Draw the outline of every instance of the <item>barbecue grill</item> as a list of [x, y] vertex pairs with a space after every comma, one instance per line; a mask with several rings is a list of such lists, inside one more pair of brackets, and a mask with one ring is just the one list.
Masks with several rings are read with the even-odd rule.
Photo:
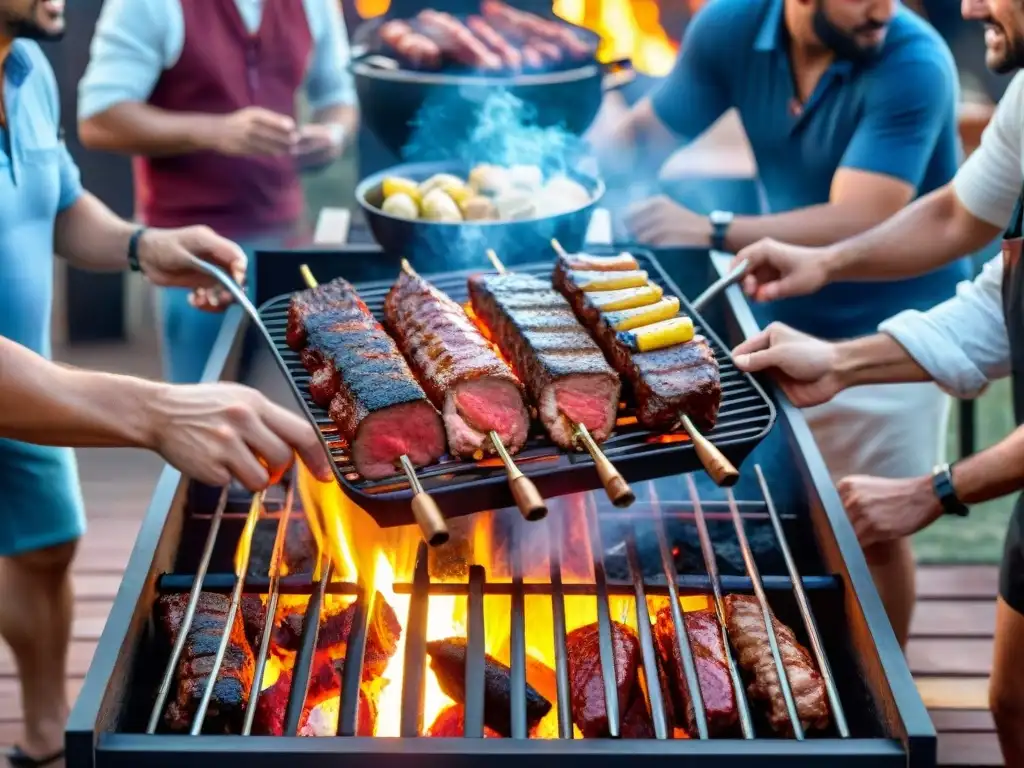
[[[67, 728], [68, 765], [73, 768], [215, 766], [416, 766], [433, 759], [463, 766], [497, 762], [512, 766], [526, 758], [545, 768], [575, 758], [607, 766], [630, 766], [640, 757], [668, 766], [682, 759], [697, 765], [844, 765], [935, 766], [935, 733], [887, 620], [852, 531], [802, 416], [774, 389], [778, 418], [770, 438], [753, 450], [738, 486], [721, 490], [699, 473], [636, 484], [637, 502], [627, 510], [614, 509], [599, 492], [553, 499], [547, 519], [529, 524], [513, 508], [453, 520], [450, 545], [434, 550], [421, 543], [414, 529], [388, 529], [393, 537], [391, 596], [403, 626], [404, 649], [396, 657], [402, 680], [401, 696], [389, 713], [397, 721], [392, 738], [356, 736], [360, 680], [371, 634], [371, 577], [364, 573], [332, 575], [332, 564], [313, 546], [305, 564], [282, 573], [265, 551], [280, 550], [310, 507], [294, 486], [272, 489], [263, 503], [191, 482], [169, 467], [162, 474], [103, 635]], [[639, 630], [642, 676], [657, 681], [650, 621], [656, 601], [670, 602], [689, 688], [696, 691], [693, 659], [681, 623], [678, 597], [715, 603], [725, 593], [753, 594], [797, 634], [825, 676], [831, 701], [830, 727], [822, 734], [775, 735], [765, 726], [762, 706], [736, 688], [741, 724], [731, 737], [706, 738], [699, 705], [697, 738], [673, 738], [658, 684], [646, 686], [655, 738], [616, 739], [616, 695], [606, 695], [613, 738], [572, 738], [565, 639], [579, 600], [588, 602], [598, 623], [605, 692], [614, 691], [610, 621], [627, 621]], [[188, 594], [196, 586], [227, 595], [310, 595], [294, 661], [282, 737], [147, 732], [170, 658], [151, 617], [160, 594]], [[430, 675], [426, 650], [434, 601], [452, 595], [465, 606], [466, 671], [465, 738], [427, 738], [424, 687]], [[332, 731], [341, 738], [302, 738], [297, 733], [327, 595], [346, 595], [355, 600]], [[526, 660], [537, 640], [538, 616], [550, 647], [555, 715], [552, 738], [526, 738]], [[484, 738], [484, 652], [491, 654], [495, 631], [505, 636], [511, 671], [511, 738]], [[262, 253], [259, 258], [261, 302], [291, 284], [300, 258], [318, 272], [355, 266], [354, 252]], [[203, 379], [233, 379], [244, 326], [239, 308], [231, 308]], [[752, 332], [754, 321], [735, 287], [728, 292], [721, 333]], [[237, 545], [259, 515], [249, 563]]]

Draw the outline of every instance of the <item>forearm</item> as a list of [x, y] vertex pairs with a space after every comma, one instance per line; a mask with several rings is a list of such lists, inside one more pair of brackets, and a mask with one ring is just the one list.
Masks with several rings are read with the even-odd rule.
[[830, 281], [877, 281], [903, 279], [921, 275], [984, 247], [999, 234], [999, 229], [972, 216], [959, 202], [951, 185], [947, 185], [910, 205], [879, 225], [857, 236], [838, 243], [830, 249], [826, 257]]
[[848, 341], [835, 344], [835, 372], [842, 389], [863, 385], [889, 383], [924, 382], [933, 380], [931, 375], [909, 355], [906, 349], [886, 334], [876, 334]]
[[5, 338], [0, 337], [0, 436], [36, 444], [76, 447], [149, 447], [152, 441], [147, 405], [155, 398], [162, 385], [130, 377], [81, 370], [58, 365]]
[[123, 102], [81, 122], [79, 128], [80, 139], [86, 148], [134, 155], [155, 156], [172, 156], [214, 149], [223, 115], [167, 111], [141, 102]]
[[956, 463], [952, 471], [953, 485], [960, 500], [967, 504], [975, 504], [991, 500], [1024, 489], [1024, 427], [1019, 427], [999, 443]]
[[127, 257], [130, 238], [137, 227], [117, 216], [96, 197], [86, 192], [72, 205], [57, 216], [55, 227], [55, 252], [78, 268], [93, 271], [121, 271], [128, 267]]
[[840, 240], [859, 234], [884, 221], [889, 212], [873, 209], [860, 202], [852, 203], [826, 203], [777, 214], [735, 217], [727, 232], [726, 245], [730, 252], [737, 253], [742, 249], [765, 238], [769, 238], [791, 244], [809, 246], [829, 246]]

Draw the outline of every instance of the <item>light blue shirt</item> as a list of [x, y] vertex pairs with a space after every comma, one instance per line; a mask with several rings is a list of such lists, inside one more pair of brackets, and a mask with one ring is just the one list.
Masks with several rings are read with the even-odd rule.
[[57, 214], [72, 205], [83, 193], [79, 172], [60, 135], [60, 105], [56, 80], [50, 64], [35, 41], [18, 40], [14, 43], [3, 68], [3, 87], [8, 129], [0, 129], [0, 334], [45, 356], [50, 355], [50, 321], [53, 292], [54, 225]]
[[[180, 56], [184, 43], [185, 28], [181, 0], [105, 0], [91, 45], [90, 62], [79, 85], [78, 120], [85, 120], [123, 102], [147, 102], [162, 73], [174, 66]], [[348, 67], [350, 56], [347, 35], [338, 0], [302, 0], [313, 41], [313, 51], [307, 72], [306, 93], [310, 107], [314, 110], [355, 103], [355, 91]], [[265, 0], [235, 0], [243, 20], [251, 33], [258, 31]]]

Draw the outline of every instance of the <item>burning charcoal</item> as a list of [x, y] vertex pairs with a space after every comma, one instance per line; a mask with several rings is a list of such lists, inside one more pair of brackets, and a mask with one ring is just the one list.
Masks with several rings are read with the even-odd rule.
[[[327, 658], [318, 656], [315, 661], [297, 731], [303, 735], [336, 735], [338, 708], [329, 704], [311, 721], [311, 713], [326, 702], [331, 702], [341, 696], [341, 673], [338, 663]], [[283, 735], [286, 715], [293, 677], [293, 670], [282, 671], [276, 682], [260, 694], [252, 733], [263, 735]], [[359, 693], [359, 707], [357, 735], [372, 736], [375, 728], [376, 711], [362, 687]], [[333, 725], [329, 722], [333, 712]], [[325, 729], [329, 733], [321, 733]]]
[[[441, 711], [425, 734], [429, 737], [447, 737], [460, 738], [465, 736], [465, 715], [464, 706], [455, 704], [447, 707]], [[501, 738], [502, 735], [485, 725], [483, 731], [484, 738]]]
[[242, 597], [240, 608], [243, 620], [245, 635], [254, 654], [258, 653], [262, 638], [265, 621], [266, 608], [261, 597], [253, 595], [247, 595]]
[[[710, 734], [716, 735], [728, 729], [737, 722], [737, 709], [725, 652], [723, 632], [713, 609], [684, 612], [684, 621], [696, 669]], [[696, 724], [682, 658], [676, 637], [670, 606], [664, 606], [657, 614], [653, 633], [659, 661], [664, 667], [668, 681], [663, 681], [662, 689], [670, 697], [676, 725], [683, 728], [692, 738], [697, 736]]]
[[[511, 669], [490, 656], [485, 654], [484, 660], [485, 666], [484, 723], [502, 736], [511, 736]], [[446, 695], [463, 705], [465, 701], [465, 673], [467, 642], [465, 638], [449, 638], [444, 640], [427, 642], [427, 651], [431, 658], [431, 667], [436, 673], [439, 685]], [[527, 727], [531, 728], [551, 710], [551, 703], [527, 683], [526, 690], [526, 709]]]
[[[571, 705], [574, 722], [586, 738], [605, 737], [609, 736], [604, 683], [601, 663], [598, 625], [594, 623], [577, 628], [567, 636], [567, 643]], [[612, 622], [612, 640], [616, 683], [620, 713], [624, 713], [639, 689], [637, 670], [640, 659], [639, 639], [633, 629], [617, 622]]]
[[[230, 603], [227, 595], [202, 592], [199, 596], [192, 624], [189, 630], [179, 665], [174, 696], [169, 702], [164, 717], [165, 724], [173, 731], [188, 730], [206, 689], [225, 626]], [[238, 733], [241, 728], [242, 718], [252, 685], [255, 664], [253, 654], [246, 638], [241, 613], [238, 612], [231, 627], [229, 644], [215, 682], [203, 729], [203, 733]], [[174, 644], [181, 629], [188, 602], [188, 594], [162, 595], [157, 604], [158, 621], [169, 643]]]

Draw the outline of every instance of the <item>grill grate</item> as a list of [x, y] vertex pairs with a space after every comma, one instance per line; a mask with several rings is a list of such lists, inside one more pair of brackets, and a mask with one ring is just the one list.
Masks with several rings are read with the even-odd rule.
[[[650, 511], [600, 512], [593, 494], [576, 496], [564, 502], [584, 504], [586, 545], [593, 556], [593, 583], [565, 584], [561, 567], [570, 557], [564, 541], [570, 516], [559, 513], [537, 523], [513, 520], [508, 546], [510, 581], [489, 582], [484, 566], [470, 564], [466, 582], [435, 582], [429, 574], [427, 544], [419, 543], [411, 583], [395, 583], [394, 593], [412, 595], [404, 628], [405, 644], [399, 733], [405, 738], [418, 737], [424, 730], [423, 709], [429, 596], [455, 593], [467, 598], [465, 737], [478, 738], [484, 734], [484, 595], [511, 594], [510, 633], [512, 739], [527, 739], [526, 702], [526, 595], [550, 594], [559, 738], [573, 740], [568, 668], [566, 597], [581, 594], [596, 597], [600, 657], [611, 737], [620, 735], [621, 717], [614, 671], [610, 595], [633, 595], [646, 696], [657, 740], [673, 738], [658, 677], [649, 596], [667, 596], [671, 603], [675, 642], [679, 644], [700, 741], [710, 738], [695, 666], [679, 603], [680, 594], [704, 594], [710, 599], [722, 628], [743, 738], [751, 739], [759, 735], [724, 625], [722, 599], [727, 591], [754, 592], [767, 620], [770, 608], [768, 595], [792, 591], [801, 625], [791, 624], [792, 630], [804, 633], [826, 685], [830, 706], [831, 734], [847, 740], [851, 735], [832, 669], [806, 591], [837, 588], [833, 577], [802, 577], [798, 571], [760, 465], [754, 467], [764, 499], [758, 502], [738, 502], [728, 489], [725, 502], [702, 501], [692, 477], [686, 477], [690, 498], [689, 509], [682, 513], [664, 511], [650, 485]], [[319, 576], [290, 591], [311, 594], [299, 643], [285, 721], [285, 736], [295, 736], [309, 683], [325, 594], [354, 595], [356, 608], [343, 667], [337, 736], [355, 736], [371, 593], [366, 585], [331, 581], [330, 561], [320, 553]], [[195, 575], [164, 575], [157, 585], [162, 593], [192, 590], [189, 606], [193, 608], [202, 588], [207, 591], [237, 592], [237, 578], [206, 574], [224, 508], [223, 499], [213, 516], [204, 555]], [[707, 575], [678, 573], [669, 549], [667, 521], [678, 517], [696, 523]], [[747, 573], [741, 577], [721, 576], [717, 569], [715, 547], [706, 522], [709, 517], [726, 517], [733, 522]], [[789, 575], [761, 577], [745, 530], [750, 520], [769, 520]], [[550, 569], [547, 581], [524, 583], [521, 538], [526, 526], [545, 526]], [[629, 576], [614, 583], [609, 579], [601, 522], [614, 521], [621, 534]], [[644, 575], [637, 544], [638, 524], [652, 525], [657, 537], [664, 587]], [[263, 593], [271, 602], [287, 581], [276, 576], [281, 564], [278, 541], [268, 580], [246, 579], [245, 594]], [[167, 693], [163, 688], [149, 723], [158, 722]], [[773, 630], [769, 632], [777, 671], [781, 666]], [[292, 513], [293, 493], [286, 494], [284, 520]], [[262, 635], [264, 644], [274, 622], [270, 610]], [[172, 655], [164, 680], [172, 679], [177, 659]], [[798, 721], [793, 728], [796, 741], [805, 737]], [[202, 729], [201, 714], [190, 730], [194, 736]], [[278, 518], [278, 540], [288, 526]], [[256, 709], [258, 692], [249, 701], [249, 710]], [[788, 699], [788, 676], [780, 675]], [[187, 635], [187, 624], [180, 629], [181, 636]]]
[[[409, 484], [403, 474], [375, 481], [362, 480], [353, 468], [348, 447], [324, 409], [315, 404], [309, 394], [309, 376], [298, 355], [289, 348], [285, 340], [290, 293], [273, 299], [260, 306], [260, 315], [289, 374], [289, 382], [301, 398], [333, 460], [336, 476], [347, 493], [383, 526], [411, 523]], [[641, 268], [670, 295], [679, 296], [684, 311], [693, 318], [696, 332], [707, 338], [720, 364], [722, 401], [716, 426], [705, 434], [737, 467], [770, 429], [775, 420], [775, 408], [753, 378], [734, 367], [727, 349], [688, 303], [651, 254], [640, 252], [634, 254]], [[628, 398], [620, 404], [615, 432], [602, 445], [602, 450], [629, 482], [701, 470], [702, 466], [685, 433], [673, 434], [667, 443], [666, 436], [648, 431], [636, 422], [634, 408]], [[448, 517], [513, 505], [504, 467], [496, 458], [477, 462], [457, 460], [447, 456], [434, 465], [417, 469], [417, 476]], [[523, 450], [514, 457], [518, 466], [532, 479], [545, 498], [600, 488], [592, 459], [586, 452], [567, 453], [554, 446], [536, 423]], [[460, 304], [468, 302], [467, 277], [475, 271], [424, 276]], [[354, 285], [377, 319], [383, 321], [383, 303], [392, 281], [381, 281]], [[516, 266], [517, 271], [550, 278], [551, 263]]]

